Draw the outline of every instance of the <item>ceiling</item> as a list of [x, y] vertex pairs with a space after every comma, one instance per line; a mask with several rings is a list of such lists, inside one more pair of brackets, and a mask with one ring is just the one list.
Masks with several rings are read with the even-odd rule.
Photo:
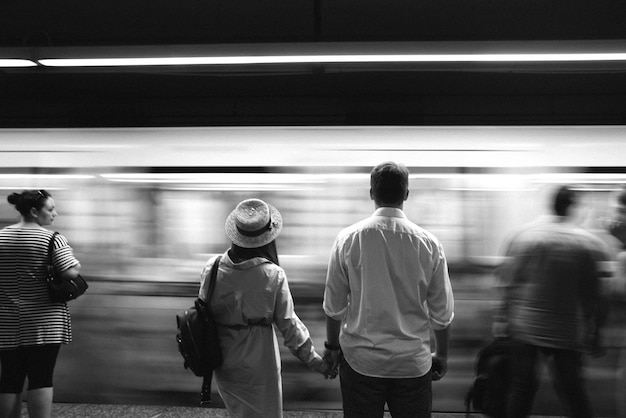
[[[76, 69], [45, 68], [0, 69], [0, 128], [47, 127], [302, 125], [436, 125], [619, 124], [626, 122], [626, 67], [619, 65], [604, 68], [569, 65], [489, 66], [464, 65], [446, 68], [410, 65], [379, 65], [370, 67], [332, 68], [322, 64], [292, 67], [268, 66], [245, 68], [228, 67], [217, 70], [199, 66], [174, 68]], [[153, 45], [187, 45], [364, 42], [559, 41], [626, 40], [626, 1], [541, 0], [385, 0], [239, 0], [217, 1], [187, 0], [62, 0], [48, 1], [4, 0], [0, 5], [0, 47], [29, 48], [35, 55], [40, 48]]]

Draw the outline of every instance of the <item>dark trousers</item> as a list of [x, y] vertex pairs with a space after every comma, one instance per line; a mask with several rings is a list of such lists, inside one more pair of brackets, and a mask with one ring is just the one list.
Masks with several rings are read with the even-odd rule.
[[38, 389], [53, 386], [53, 374], [60, 347], [60, 344], [45, 344], [43, 345], [27, 346], [9, 350], [0, 350], [0, 357], [1, 370], [0, 377], [0, 393], [11, 393], [16, 394], [22, 392], [25, 380], [28, 376], [28, 390]]
[[432, 405], [431, 374], [416, 378], [380, 378], [364, 376], [353, 370], [342, 355], [339, 372], [345, 418], [378, 418], [383, 417], [386, 403], [393, 418], [430, 418]]
[[512, 348], [512, 383], [507, 416], [511, 418], [526, 417], [530, 415], [535, 395], [539, 385], [539, 356], [543, 355], [551, 361], [552, 380], [567, 416], [578, 418], [592, 418], [590, 404], [585, 390], [582, 372], [582, 353], [576, 351], [541, 347], [514, 341]]

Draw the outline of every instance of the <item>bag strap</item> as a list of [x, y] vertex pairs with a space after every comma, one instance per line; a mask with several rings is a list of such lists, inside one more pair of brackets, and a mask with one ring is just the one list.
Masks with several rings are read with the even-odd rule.
[[53, 266], [52, 257], [54, 245], [55, 236], [59, 234], [56, 230], [51, 237], [48, 244], [48, 264], [49, 266]]
[[216, 258], [216, 259], [212, 266], [211, 271], [210, 278], [209, 287], [206, 298], [206, 303], [208, 309], [209, 307], [209, 303], [215, 288], [216, 283], [216, 279], [220, 261], [222, 256], [221, 255]]

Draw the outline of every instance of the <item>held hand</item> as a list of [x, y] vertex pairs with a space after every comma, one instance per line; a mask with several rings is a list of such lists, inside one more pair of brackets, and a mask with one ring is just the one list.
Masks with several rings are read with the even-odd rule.
[[324, 377], [332, 379], [337, 378], [338, 372], [340, 353], [340, 350], [331, 350], [325, 349], [323, 357], [324, 361], [328, 364], [329, 368], [329, 374]]
[[326, 361], [317, 355], [316, 358], [309, 364], [309, 368], [313, 371], [317, 372], [323, 375], [327, 380], [331, 372], [331, 365]]
[[447, 358], [443, 357], [439, 357], [433, 354], [431, 372], [433, 381], [437, 381], [443, 378], [447, 372]]

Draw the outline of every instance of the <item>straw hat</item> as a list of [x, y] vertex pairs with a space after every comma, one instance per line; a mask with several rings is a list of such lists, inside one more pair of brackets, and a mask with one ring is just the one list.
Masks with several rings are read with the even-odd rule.
[[273, 241], [280, 234], [282, 227], [282, 216], [276, 208], [259, 199], [250, 199], [240, 202], [227, 218], [225, 225], [226, 234], [234, 244], [243, 248], [256, 248], [261, 247]]

